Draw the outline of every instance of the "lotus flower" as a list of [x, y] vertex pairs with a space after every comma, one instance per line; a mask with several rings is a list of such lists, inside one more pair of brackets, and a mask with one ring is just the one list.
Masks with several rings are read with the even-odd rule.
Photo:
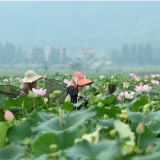
[[64, 82], [66, 84], [70, 83], [69, 82], [69, 80], [68, 79], [64, 79], [63, 83]]
[[145, 86], [139, 85], [141, 86], [135, 86], [136, 88], [134, 89], [138, 92], [144, 92], [142, 91], [147, 92], [151, 92], [149, 91], [153, 88], [148, 86], [149, 85], [143, 85]]
[[124, 93], [125, 94], [125, 98], [130, 99], [131, 99], [135, 96], [133, 94], [129, 94], [126, 90]]
[[127, 82], [123, 82], [123, 88], [128, 88], [129, 87], [129, 83]]
[[17, 80], [20, 82], [22, 81], [21, 78], [17, 77], [14, 79]]
[[133, 73], [131, 73], [128, 75], [132, 77], [133, 76], [137, 76]]
[[146, 82], [149, 80], [145, 79], [143, 80]]
[[[40, 96], [38, 95], [43, 96], [46, 94], [46, 90], [48, 89], [44, 89], [44, 91], [42, 88], [38, 89], [32, 88], [32, 91], [36, 93], [36, 96]], [[30, 92], [31, 92], [31, 91], [30, 90]]]
[[7, 79], [2, 80], [5, 82], [9, 82], [9, 80]]
[[48, 75], [43, 75], [44, 78], [48, 77], [46, 76]]
[[158, 75], [152, 74], [154, 75], [151, 75], [152, 78], [154, 78]]
[[13, 113], [8, 110], [7, 111], [6, 109], [5, 114], [4, 116], [6, 120], [11, 122], [14, 118], [14, 115], [12, 114]]
[[143, 82], [139, 82], [141, 83], [139, 84], [143, 86]]
[[140, 77], [134, 76], [135, 81], [140, 81]]
[[145, 74], [144, 79], [146, 79], [150, 76], [146, 75]]
[[99, 76], [100, 80], [101, 79], [105, 77], [102, 75]]
[[66, 76], [68, 76], [68, 73], [63, 74]]
[[159, 85], [159, 81], [153, 80], [150, 82], [153, 84]]
[[118, 97], [117, 97], [119, 101], [122, 101], [123, 95], [124, 97], [124, 92], [121, 92]]

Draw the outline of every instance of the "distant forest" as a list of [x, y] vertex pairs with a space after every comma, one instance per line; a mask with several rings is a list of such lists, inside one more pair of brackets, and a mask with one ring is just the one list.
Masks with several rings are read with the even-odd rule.
[[[116, 48], [112, 49], [112, 51], [106, 53], [106, 55], [103, 55], [104, 59], [113, 61], [111, 65], [136, 65], [140, 66], [155, 65], [159, 65], [160, 63], [160, 48], [153, 48], [152, 45], [148, 44], [144, 45], [140, 44], [136, 45], [134, 44], [130, 46], [128, 44], [124, 44], [121, 48]], [[32, 51], [29, 55], [27, 51], [28, 50], [23, 50], [21, 46], [17, 47], [10, 43], [5, 43], [7, 44], [3, 45], [0, 43], [0, 64], [36, 64], [41, 65], [45, 60], [45, 53], [43, 49], [43, 47], [38, 47], [34, 46]], [[60, 57], [60, 53], [58, 49], [51, 47], [51, 50], [48, 59], [48, 63], [53, 65], [55, 64], [59, 65], [68, 64], [74, 62], [72, 56], [68, 57]], [[93, 57], [86, 57], [87, 61]], [[105, 58], [110, 56], [110, 59]], [[75, 61], [76, 63], [77, 59], [76, 57]], [[98, 54], [97, 55], [93, 55], [93, 56], [97, 56]], [[80, 62], [81, 60], [77, 61]]]

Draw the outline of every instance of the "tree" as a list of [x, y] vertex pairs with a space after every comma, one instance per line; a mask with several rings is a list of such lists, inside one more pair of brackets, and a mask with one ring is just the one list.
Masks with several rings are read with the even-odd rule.
[[128, 45], [126, 44], [125, 43], [122, 47], [121, 53], [122, 57], [122, 60], [124, 64], [130, 64], [131, 58], [131, 57]]
[[1, 43], [0, 44], [0, 64], [4, 63], [3, 62], [4, 56], [3, 51], [3, 47]]
[[51, 48], [51, 51], [49, 55], [49, 63], [52, 64], [59, 64], [60, 62], [60, 54], [59, 49], [56, 49], [53, 45]]
[[152, 63], [153, 59], [153, 49], [151, 45], [149, 44], [147, 44], [144, 48], [144, 52], [145, 56], [142, 58], [145, 58], [145, 64], [149, 65], [147, 64], [154, 64]]
[[45, 58], [44, 52], [43, 48], [39, 47], [34, 47], [32, 53], [31, 63], [36, 64], [42, 64], [44, 62]]
[[4, 54], [4, 59], [3, 63], [6, 64], [10, 64], [14, 62], [15, 54], [15, 49], [14, 45], [10, 43], [6, 43], [4, 47], [4, 51], [3, 54], [4, 52], [3, 56]]
[[17, 51], [15, 53], [15, 58], [14, 62], [18, 64], [23, 62], [24, 60], [25, 62], [25, 55], [23, 53], [21, 46], [18, 46]]
[[131, 47], [130, 52], [130, 63], [133, 64], [138, 64], [138, 60], [137, 62], [138, 58], [138, 53], [137, 48], [135, 44], [134, 43]]

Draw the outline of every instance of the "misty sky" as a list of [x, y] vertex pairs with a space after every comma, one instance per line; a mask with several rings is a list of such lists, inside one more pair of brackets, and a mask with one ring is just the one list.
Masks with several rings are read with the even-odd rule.
[[159, 23], [160, 15], [160, 2], [107, 2], [109, 1], [101, 2], [53, 2], [35, 2], [31, 1], [25, 2], [4, 2], [0, 1], [0, 20], [1, 24], [0, 29], [0, 42], [3, 43], [10, 42], [16, 45], [20, 45], [24, 48], [31, 46], [39, 46], [56, 44], [62, 46], [70, 47], [72, 52], [76, 52], [81, 49], [86, 48], [93, 48], [97, 51], [104, 51], [112, 47], [118, 47], [126, 43], [130, 44], [137, 43], [150, 43], [156, 45], [160, 44], [160, 21]]

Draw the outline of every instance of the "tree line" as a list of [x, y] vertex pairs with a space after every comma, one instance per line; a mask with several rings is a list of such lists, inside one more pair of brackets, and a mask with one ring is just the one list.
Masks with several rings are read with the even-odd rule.
[[111, 54], [112, 63], [114, 64], [123, 65], [158, 65], [160, 61], [160, 49], [158, 48], [153, 48], [152, 45], [148, 44], [144, 45], [140, 44], [137, 45], [133, 44], [130, 48], [128, 44], [124, 44], [121, 49], [112, 49]]
[[[27, 50], [23, 50], [21, 46], [18, 46], [17, 48], [11, 43], [7, 43], [3, 45], [0, 42], [0, 64], [41, 64], [46, 61], [45, 52], [43, 48], [44, 47], [38, 47], [34, 46], [31, 51], [29, 54]], [[53, 64], [64, 64], [69, 63], [69, 58], [64, 56], [62, 57], [61, 58], [60, 51], [61, 50], [54, 48], [56, 47], [52, 46], [51, 49], [48, 59], [48, 63]]]

